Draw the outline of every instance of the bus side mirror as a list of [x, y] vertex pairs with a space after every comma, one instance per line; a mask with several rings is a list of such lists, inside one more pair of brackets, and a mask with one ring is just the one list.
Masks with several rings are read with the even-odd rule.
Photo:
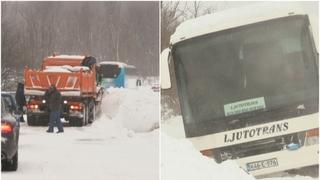
[[170, 49], [168, 48], [164, 50], [163, 50], [161, 54], [160, 60], [161, 78], [161, 89], [167, 89], [171, 88], [171, 83], [170, 76], [169, 65]]

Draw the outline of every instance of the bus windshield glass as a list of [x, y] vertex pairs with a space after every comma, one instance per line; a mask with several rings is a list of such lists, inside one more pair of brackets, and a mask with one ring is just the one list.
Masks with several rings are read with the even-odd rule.
[[[311, 38], [307, 16], [295, 15], [239, 27], [209, 34], [183, 41], [173, 46], [172, 52], [183, 117], [187, 136], [192, 136], [199, 132], [192, 133], [190, 129], [201, 131], [210, 128], [205, 122], [224, 121], [228, 119], [236, 119], [242, 115], [252, 116], [252, 114], [265, 112], [289, 106], [297, 107], [303, 105], [307, 108], [307, 102], [313, 101], [317, 106], [318, 98], [318, 80], [317, 55]], [[196, 129], [197, 124], [204, 125], [202, 129]], [[223, 131], [223, 128], [217, 128], [213, 133]], [[191, 133], [188, 135], [188, 126]], [[201, 135], [207, 134], [203, 132]]]
[[100, 65], [100, 71], [102, 75], [103, 78], [117, 78], [119, 75], [121, 70], [119, 66], [119, 65], [108, 64], [106, 65]]

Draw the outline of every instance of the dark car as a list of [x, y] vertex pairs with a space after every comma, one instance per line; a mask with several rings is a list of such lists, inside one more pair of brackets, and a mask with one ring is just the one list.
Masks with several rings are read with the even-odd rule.
[[13, 109], [12, 110], [12, 105], [10, 104], [8, 99], [2, 96], [1, 101], [1, 136], [2, 134], [1, 141], [1, 166], [2, 170], [9, 171], [16, 171], [18, 167], [18, 149], [19, 133], [20, 127], [19, 120], [20, 116], [19, 112]]
[[18, 108], [15, 97], [15, 92], [1, 92], [1, 97], [7, 101], [7, 103], [9, 103], [10, 112], [11, 111], [17, 111], [18, 109]]

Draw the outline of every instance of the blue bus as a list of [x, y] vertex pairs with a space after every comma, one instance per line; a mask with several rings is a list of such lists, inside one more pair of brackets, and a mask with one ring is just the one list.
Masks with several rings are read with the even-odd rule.
[[129, 87], [136, 86], [137, 79], [138, 77], [136, 74], [136, 70], [135, 66], [131, 65], [127, 65], [126, 63], [111, 61], [104, 61], [99, 63], [99, 70], [101, 78], [101, 85], [105, 88], [113, 87], [122, 88], [120, 87], [125, 88]]

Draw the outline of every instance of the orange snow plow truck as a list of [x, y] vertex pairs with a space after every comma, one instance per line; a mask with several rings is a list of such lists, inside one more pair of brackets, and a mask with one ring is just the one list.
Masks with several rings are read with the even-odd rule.
[[71, 126], [84, 126], [94, 121], [96, 112], [99, 110], [103, 94], [103, 89], [97, 81], [96, 58], [89, 56], [71, 56], [61, 55], [57, 56], [53, 55], [44, 59], [40, 70], [35, 70], [25, 67], [24, 72], [25, 89], [24, 90], [27, 97], [27, 121], [29, 126], [40, 125], [47, 125], [49, 121], [49, 111], [47, 103], [44, 97], [45, 92], [49, 87], [51, 85], [55, 85], [60, 92], [62, 97], [62, 110], [61, 117], [68, 121]]

